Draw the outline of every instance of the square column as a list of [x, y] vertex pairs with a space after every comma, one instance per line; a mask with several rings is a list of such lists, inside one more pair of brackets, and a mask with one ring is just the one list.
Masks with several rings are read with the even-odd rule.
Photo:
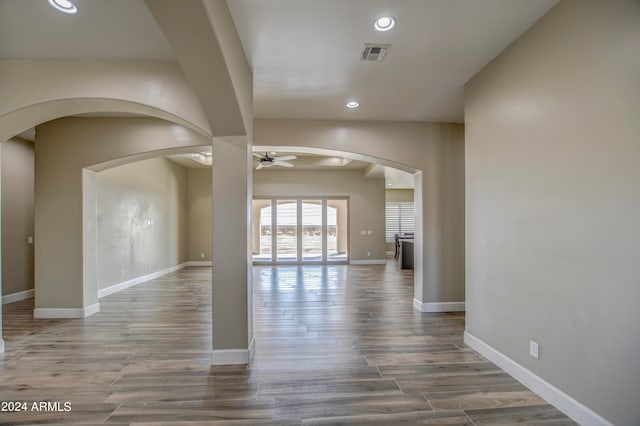
[[245, 364], [250, 361], [253, 348], [251, 266], [250, 220], [252, 189], [251, 145], [244, 142], [231, 143], [215, 138], [212, 144], [213, 159], [212, 174], [212, 287], [212, 325], [213, 341], [212, 364]]

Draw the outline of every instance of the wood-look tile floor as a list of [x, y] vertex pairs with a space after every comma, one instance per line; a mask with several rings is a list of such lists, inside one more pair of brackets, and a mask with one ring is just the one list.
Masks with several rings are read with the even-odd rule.
[[[7, 352], [0, 355], [0, 401], [37, 402], [60, 402], [62, 411], [0, 412], [1, 425], [36, 424], [208, 425], [423, 424], [443, 425], [574, 424], [568, 418], [463, 344], [464, 314], [423, 314], [412, 309], [412, 272], [398, 269], [394, 261], [384, 266], [291, 266], [254, 268], [254, 324], [257, 355], [250, 366], [211, 366], [211, 285], [209, 268], [189, 268], [103, 298], [100, 313], [82, 320], [32, 320], [33, 301], [23, 301], [3, 306], [3, 331]], [[71, 410], [64, 412], [64, 403], [69, 401]]]

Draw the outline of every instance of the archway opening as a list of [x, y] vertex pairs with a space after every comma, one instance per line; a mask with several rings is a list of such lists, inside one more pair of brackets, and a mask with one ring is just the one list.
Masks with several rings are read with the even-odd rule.
[[[422, 175], [420, 170], [386, 159], [379, 158], [360, 152], [351, 152], [300, 146], [253, 146], [254, 152], [286, 156], [296, 155], [297, 159], [287, 160], [295, 166], [285, 168], [270, 167], [266, 169], [260, 168], [254, 173], [253, 216], [253, 256], [254, 264], [304, 263], [304, 243], [296, 242], [304, 239], [303, 225], [298, 225], [295, 219], [303, 216], [302, 211], [307, 200], [322, 200], [318, 195], [341, 195], [348, 207], [349, 216], [346, 220], [350, 229], [343, 241], [328, 229], [323, 242], [322, 232], [316, 237], [322, 240], [315, 247], [319, 253], [331, 239], [335, 256], [345, 263], [358, 264], [381, 264], [394, 259], [394, 243], [387, 240], [389, 221], [386, 215], [388, 203], [411, 205], [403, 210], [412, 217], [398, 218], [406, 228], [397, 231], [412, 247], [411, 261], [403, 265], [408, 268], [415, 268], [414, 287], [422, 289], [422, 223], [423, 217], [421, 183]], [[278, 259], [278, 220], [274, 218], [280, 208], [292, 222], [281, 228], [287, 231], [290, 240], [288, 258]], [[366, 186], [377, 179], [378, 188], [371, 192]], [[315, 163], [325, 165], [316, 168], [306, 156], [316, 156]], [[280, 200], [288, 206], [288, 212], [278, 204]], [[397, 257], [398, 268], [402, 267], [402, 256]], [[326, 262], [328, 258], [320, 255], [317, 259]], [[351, 169], [338, 167], [350, 163]], [[364, 182], [360, 187], [354, 182]], [[297, 210], [292, 209], [297, 200]]]

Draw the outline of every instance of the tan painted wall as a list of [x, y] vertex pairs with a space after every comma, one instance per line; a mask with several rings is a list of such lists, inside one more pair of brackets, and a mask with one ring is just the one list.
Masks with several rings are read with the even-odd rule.
[[97, 198], [97, 270], [98, 288], [100, 289], [141, 276], [184, 263], [187, 259], [187, 169], [162, 157], [133, 163], [98, 172], [96, 176]]
[[385, 189], [385, 201], [390, 202], [414, 202], [414, 193], [413, 189]]
[[34, 257], [33, 244], [28, 244], [27, 238], [34, 235], [34, 148], [32, 142], [16, 138], [0, 144], [2, 151], [2, 163], [1, 167], [2, 175], [2, 216], [2, 295], [6, 295], [33, 289], [34, 285]]
[[[311, 198], [315, 196], [349, 196], [350, 232], [350, 260], [378, 260], [385, 259], [384, 186], [384, 179], [365, 179], [362, 171], [356, 170], [335, 170], [330, 171], [318, 170], [297, 170], [261, 170], [254, 173], [253, 187], [255, 196], [307, 196]], [[372, 230], [372, 235], [361, 236], [360, 230]], [[372, 254], [367, 257], [367, 251]]]
[[[640, 424], [640, 331], [638, 260], [640, 256], [640, 48], [640, 3], [636, 1], [563, 0], [469, 83], [465, 89], [467, 218], [467, 331], [508, 356], [616, 425]], [[529, 338], [540, 342], [540, 360], [528, 356]]]
[[277, 152], [279, 147], [302, 147], [351, 153], [352, 158], [366, 157], [382, 164], [410, 172], [423, 171], [416, 176], [414, 191], [417, 209], [422, 218], [421, 225], [415, 232], [423, 238], [417, 238], [415, 246], [415, 256], [423, 261], [416, 261], [414, 295], [417, 301], [431, 303], [464, 301], [465, 274], [464, 253], [464, 130], [463, 124], [402, 122], [313, 121], [309, 120], [271, 120], [257, 119], [254, 123], [254, 145], [274, 147]]
[[[88, 270], [83, 258], [96, 254], [95, 241], [89, 241], [91, 236], [96, 234], [95, 229], [86, 229], [83, 235], [83, 207], [82, 168], [112, 160], [127, 161], [128, 156], [142, 152], [150, 152], [156, 156], [176, 147], [208, 145], [211, 141], [199, 134], [178, 125], [161, 120], [148, 118], [66, 118], [46, 123], [37, 127], [35, 150], [36, 159], [35, 168], [35, 260], [36, 308], [80, 308], [97, 302], [97, 271]], [[96, 281], [83, 290], [83, 279], [90, 277]], [[93, 206], [84, 204], [85, 211]]]
[[[212, 177], [211, 168], [205, 169], [188, 169], [188, 252], [188, 261], [212, 261], [211, 252], [212, 246], [211, 242], [212, 228]], [[200, 257], [202, 252], [205, 257]]]

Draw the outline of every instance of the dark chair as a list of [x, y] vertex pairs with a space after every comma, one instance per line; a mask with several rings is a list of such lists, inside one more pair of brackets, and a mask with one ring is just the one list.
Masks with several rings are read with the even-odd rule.
[[395, 246], [395, 253], [394, 258], [398, 258], [400, 253], [400, 243], [399, 234], [394, 234]]

